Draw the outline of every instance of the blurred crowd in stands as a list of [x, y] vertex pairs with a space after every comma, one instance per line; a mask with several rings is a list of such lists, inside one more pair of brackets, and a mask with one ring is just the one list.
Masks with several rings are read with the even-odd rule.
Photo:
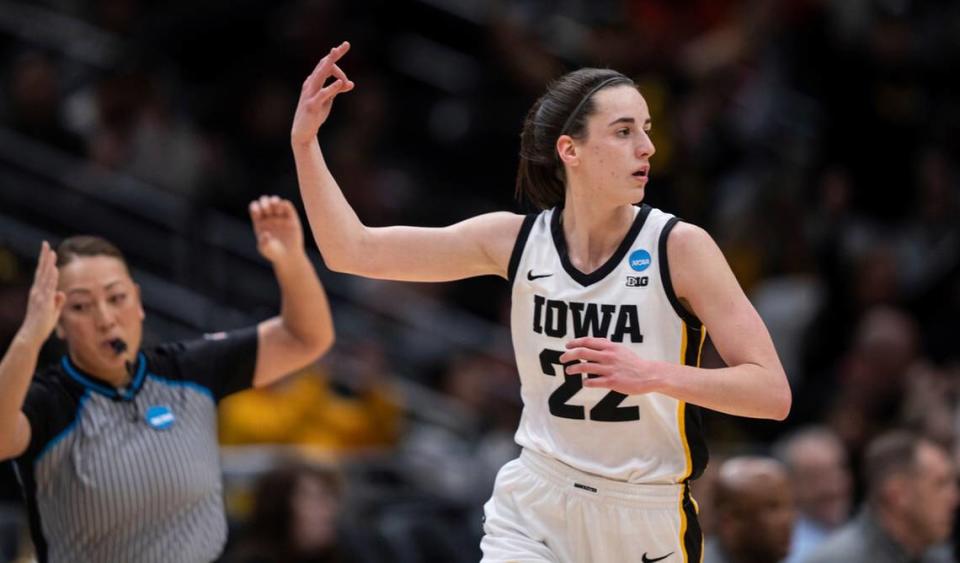
[[[524, 111], [552, 77], [579, 66], [610, 66], [636, 78], [651, 108], [656, 148], [647, 201], [706, 228], [719, 243], [771, 332], [795, 392], [792, 412], [785, 424], [747, 421], [710, 413], [705, 422], [713, 458], [708, 474], [693, 486], [709, 541], [706, 562], [845, 561], [851, 534], [887, 533], [915, 561], [953, 561], [957, 436], [960, 429], [960, 347], [956, 343], [960, 288], [960, 4], [946, 0], [509, 0], [299, 1], [0, 0], [0, 128], [79, 159], [87, 167], [131, 176], [184, 199], [193, 207], [244, 217], [246, 202], [264, 192], [299, 200], [287, 133], [301, 82], [328, 47], [346, 38], [354, 44], [346, 69], [358, 87], [340, 100], [320, 138], [327, 160], [361, 218], [368, 224], [443, 225], [489, 209], [530, 210], [512, 198], [518, 138]], [[234, 533], [224, 561], [477, 561], [481, 516], [497, 467], [518, 453], [512, 439], [520, 409], [515, 369], [501, 354], [465, 351], [399, 328], [344, 341], [321, 363], [274, 388], [234, 396], [221, 407], [221, 432]], [[403, 288], [505, 327], [510, 287], [499, 279]], [[16, 252], [0, 236], [0, 346], [6, 346], [21, 321], [34, 257]], [[0, 561], [24, 550], [22, 514], [11, 470], [0, 471]], [[201, 291], [216, 265], [197, 256], [198, 269], [167, 275], [170, 282]]]

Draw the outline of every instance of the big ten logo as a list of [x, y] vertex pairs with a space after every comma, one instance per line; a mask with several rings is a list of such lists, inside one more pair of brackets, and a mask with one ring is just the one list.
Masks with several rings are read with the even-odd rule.
[[649, 280], [649, 276], [626, 276], [626, 287], [644, 287], [648, 286]]

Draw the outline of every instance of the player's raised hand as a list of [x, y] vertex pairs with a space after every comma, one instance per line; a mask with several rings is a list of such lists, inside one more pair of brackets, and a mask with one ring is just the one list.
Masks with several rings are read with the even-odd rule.
[[304, 243], [302, 227], [296, 210], [290, 201], [274, 196], [268, 196], [264, 195], [250, 203], [249, 210], [257, 240], [258, 251], [268, 260], [274, 264], [289, 257], [304, 253]]
[[565, 372], [569, 374], [589, 374], [583, 383], [584, 387], [599, 387], [606, 388], [626, 394], [641, 394], [660, 390], [661, 385], [660, 378], [664, 371], [664, 367], [662, 363], [642, 359], [626, 346], [604, 338], [590, 337], [572, 339], [566, 345], [567, 350], [560, 356], [561, 363], [578, 362], [566, 367]]
[[[291, 131], [291, 142], [295, 144], [304, 144], [315, 140], [319, 128], [329, 116], [333, 101], [338, 94], [353, 90], [354, 84], [336, 63], [350, 50], [350, 43], [345, 41], [333, 49], [320, 61], [313, 71], [304, 81], [295, 114]], [[330, 78], [334, 79], [327, 85]]]
[[65, 301], [65, 294], [57, 289], [59, 274], [56, 264], [56, 254], [50, 247], [48, 243], [43, 241], [39, 255], [34, 280], [29, 294], [26, 314], [19, 333], [32, 342], [39, 344], [46, 340], [56, 325]]

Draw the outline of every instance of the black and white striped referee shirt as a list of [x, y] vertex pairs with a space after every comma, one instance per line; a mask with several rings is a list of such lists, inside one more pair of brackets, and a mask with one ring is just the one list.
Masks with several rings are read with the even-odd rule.
[[119, 390], [76, 367], [68, 357], [34, 377], [23, 408], [32, 428], [28, 450], [15, 463], [26, 497], [32, 535], [40, 562], [209, 562], [219, 555], [227, 539], [217, 438], [216, 405], [222, 397], [251, 386], [257, 353], [257, 330], [253, 327], [191, 341], [162, 345], [139, 353], [129, 388]]

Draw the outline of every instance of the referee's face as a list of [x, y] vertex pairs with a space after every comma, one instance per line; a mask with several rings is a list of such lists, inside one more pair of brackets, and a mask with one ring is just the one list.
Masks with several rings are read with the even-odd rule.
[[[59, 288], [67, 297], [57, 328], [57, 334], [66, 341], [71, 359], [82, 369], [93, 375], [110, 382], [123, 382], [127, 376], [125, 362], [135, 358], [141, 342], [144, 313], [140, 298], [139, 288], [132, 280], [125, 264], [116, 258], [108, 256], [75, 257], [60, 269]], [[126, 350], [119, 355], [111, 343], [118, 339], [126, 343]]]

